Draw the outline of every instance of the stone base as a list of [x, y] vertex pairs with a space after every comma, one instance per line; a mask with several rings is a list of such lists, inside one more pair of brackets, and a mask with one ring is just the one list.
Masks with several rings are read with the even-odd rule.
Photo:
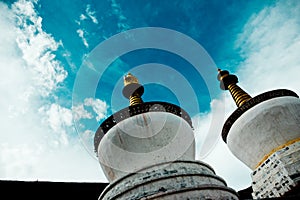
[[102, 193], [99, 198], [99, 200], [103, 200], [118, 199], [122, 200], [129, 199], [127, 200], [142, 199], [171, 199], [169, 200], [178, 199], [238, 199], [237, 193], [232, 189], [228, 187], [223, 179], [216, 175], [212, 168], [208, 165], [199, 161], [175, 161], [173, 162], [167, 162], [148, 167], [138, 171], [138, 172], [129, 174], [121, 178], [116, 180], [109, 185], [107, 187]]

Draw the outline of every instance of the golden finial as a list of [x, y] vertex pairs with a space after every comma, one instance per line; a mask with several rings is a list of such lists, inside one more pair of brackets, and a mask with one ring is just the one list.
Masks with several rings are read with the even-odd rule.
[[130, 73], [128, 73], [128, 74], [124, 76], [124, 86], [134, 83], [139, 84], [139, 82], [137, 78]]
[[252, 98], [252, 97], [237, 85], [238, 81], [238, 78], [234, 75], [229, 74], [229, 72], [225, 70], [218, 69], [218, 79], [220, 82], [220, 88], [223, 90], [229, 90], [237, 106], [240, 107], [245, 103]]
[[128, 74], [124, 76], [124, 82], [123, 95], [130, 100], [130, 106], [143, 103], [143, 101], [141, 97], [144, 92], [144, 88], [141, 84], [140, 86], [138, 79], [130, 73], [128, 73]]

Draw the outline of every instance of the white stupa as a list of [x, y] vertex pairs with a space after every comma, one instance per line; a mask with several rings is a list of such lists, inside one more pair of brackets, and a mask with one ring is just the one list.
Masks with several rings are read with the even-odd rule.
[[119, 111], [111, 116], [102, 123], [98, 129], [94, 139], [95, 143], [95, 147], [101, 167], [110, 183], [102, 193], [99, 198], [104, 200], [113, 199], [209, 199], [238, 199], [237, 193], [232, 189], [227, 187], [225, 181], [216, 174], [210, 166], [200, 161], [195, 161], [195, 142], [191, 119], [189, 115], [181, 108], [175, 105], [164, 102], [143, 102], [141, 97], [144, 92], [143, 86], [139, 84], [138, 79], [131, 74], [124, 76], [124, 84], [123, 95], [130, 100], [130, 106]]
[[220, 85], [223, 90], [229, 90], [238, 107], [231, 115], [224, 124], [222, 134], [223, 139], [227, 144], [229, 148], [234, 155], [251, 169], [253, 170], [252, 179], [253, 198], [263, 198], [280, 197], [294, 188], [299, 184], [300, 180], [300, 101], [298, 95], [291, 90], [282, 89], [266, 92], [253, 98], [237, 85], [238, 79], [235, 75], [231, 75], [228, 71], [219, 70], [218, 78], [220, 81]]

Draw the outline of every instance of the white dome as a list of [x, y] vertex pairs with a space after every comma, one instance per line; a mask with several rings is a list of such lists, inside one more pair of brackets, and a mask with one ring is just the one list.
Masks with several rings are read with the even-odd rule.
[[263, 158], [276, 148], [300, 137], [300, 100], [295, 97], [286, 96], [284, 97], [278, 97], [262, 102], [243, 113], [233, 124], [227, 136], [227, 144], [232, 153], [240, 160], [253, 170]]
[[98, 156], [100, 164], [106, 176], [110, 182], [124, 175], [138, 170], [150, 165], [177, 160], [178, 159], [195, 160], [195, 141], [193, 131], [190, 125], [182, 118], [176, 115], [166, 112], [148, 112], [133, 116], [120, 122], [111, 128], [103, 137], [98, 147]]

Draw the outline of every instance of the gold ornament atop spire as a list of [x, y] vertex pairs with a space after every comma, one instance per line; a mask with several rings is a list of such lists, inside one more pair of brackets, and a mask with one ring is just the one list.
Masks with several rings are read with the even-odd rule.
[[139, 84], [139, 82], [137, 78], [130, 73], [128, 73], [128, 74], [124, 76], [124, 86], [126, 86], [133, 83]]
[[245, 103], [252, 98], [252, 97], [237, 85], [236, 83], [238, 83], [238, 78], [234, 75], [229, 74], [229, 72], [225, 70], [223, 71], [220, 69], [218, 69], [218, 79], [220, 82], [220, 88], [223, 90], [229, 90], [237, 106], [240, 107]]
[[124, 76], [124, 82], [123, 95], [130, 100], [130, 106], [131, 106], [144, 103], [141, 97], [144, 92], [144, 88], [141, 84], [140, 86], [138, 79], [130, 73], [128, 73], [128, 74]]

